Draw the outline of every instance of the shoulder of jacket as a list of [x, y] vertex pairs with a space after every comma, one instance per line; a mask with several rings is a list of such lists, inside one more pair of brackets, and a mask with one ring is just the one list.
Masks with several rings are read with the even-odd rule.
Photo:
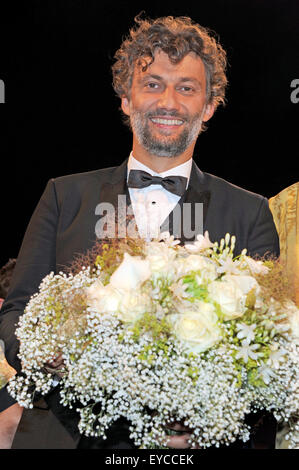
[[62, 188], [67, 188], [75, 186], [84, 186], [87, 184], [91, 184], [95, 183], [97, 184], [102, 181], [109, 180], [112, 174], [116, 167], [107, 167], [109, 168], [104, 168], [96, 170], [85, 172], [70, 174], [52, 178], [50, 181], [54, 183], [55, 187], [59, 189]]
[[202, 172], [204, 176], [205, 183], [210, 190], [212, 191], [225, 193], [228, 197], [233, 199], [237, 198], [241, 198], [243, 200], [251, 201], [260, 204], [262, 203], [262, 201], [267, 199], [262, 195], [248, 190], [234, 184], [222, 178], [206, 172]]

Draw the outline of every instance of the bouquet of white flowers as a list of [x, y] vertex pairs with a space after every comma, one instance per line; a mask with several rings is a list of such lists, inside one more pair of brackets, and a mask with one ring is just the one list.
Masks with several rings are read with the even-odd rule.
[[42, 282], [38, 293], [32, 296], [19, 322], [17, 333], [20, 343], [19, 355], [23, 371], [10, 380], [8, 387], [12, 396], [24, 407], [32, 407], [35, 392], [45, 394], [51, 389], [53, 377], [43, 366], [59, 353], [63, 355], [64, 369], [60, 385], [61, 401], [66, 407], [78, 406], [80, 432], [88, 436], [105, 436], [106, 430], [122, 416], [130, 422], [130, 435], [137, 447], [146, 448], [166, 445], [166, 424], [177, 421], [192, 429], [190, 447], [204, 448], [233, 443], [236, 439], [249, 440], [250, 429], [245, 423], [246, 413], [261, 409], [271, 411], [279, 421], [290, 422], [289, 447], [298, 448], [298, 425], [296, 421], [299, 405], [299, 311], [290, 298], [282, 279], [280, 263], [274, 260], [255, 260], [246, 255], [246, 250], [234, 258], [235, 238], [228, 235], [219, 243], [211, 243], [207, 234], [198, 236], [194, 244], [182, 246], [168, 234], [162, 234], [160, 239], [149, 242], [133, 239], [103, 243], [90, 254], [76, 263], [72, 273], [49, 274]]

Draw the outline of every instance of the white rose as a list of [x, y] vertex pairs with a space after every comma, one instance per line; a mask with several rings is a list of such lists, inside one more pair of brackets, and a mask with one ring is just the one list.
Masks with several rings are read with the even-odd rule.
[[223, 275], [222, 280], [226, 280], [231, 281], [236, 283], [237, 285], [245, 295], [247, 294], [253, 289], [255, 290], [256, 296], [260, 291], [260, 287], [258, 283], [254, 277], [246, 275], [235, 275], [231, 274], [231, 275], [228, 274], [224, 276]]
[[288, 318], [290, 326], [290, 332], [295, 341], [295, 342], [299, 344], [299, 310], [296, 305], [292, 302], [288, 302], [287, 307]]
[[208, 320], [210, 322], [214, 324], [216, 324], [218, 320], [218, 317], [215, 311], [215, 307], [211, 303], [205, 302], [201, 300], [196, 300], [192, 305], [192, 311], [193, 311], [200, 314], [200, 315], [205, 316]]
[[119, 306], [119, 311], [118, 309], [117, 315], [119, 319], [126, 323], [130, 323], [135, 321], [139, 318], [146, 312], [151, 311], [151, 305], [150, 298], [145, 294], [135, 293], [133, 289], [132, 291], [123, 291], [122, 300]]
[[221, 338], [221, 332], [217, 324], [217, 316], [212, 305], [202, 302], [198, 302], [196, 306], [197, 310], [186, 311], [182, 314], [178, 314], [170, 315], [170, 320], [173, 326], [173, 331], [177, 338], [183, 342], [189, 351], [196, 353], [202, 352], [210, 348], [218, 342]]
[[114, 313], [117, 311], [122, 300], [122, 296], [120, 292], [116, 289], [108, 284], [109, 285], [104, 286], [101, 282], [97, 280], [90, 287], [86, 288], [87, 300], [87, 304], [98, 312], [101, 313]]
[[147, 258], [150, 264], [151, 270], [154, 272], [158, 272], [160, 273], [167, 270], [168, 265], [168, 261], [167, 257], [163, 257], [163, 256], [156, 254], [158, 255], [151, 255]]
[[110, 277], [110, 285], [118, 289], [122, 289], [126, 290], [135, 289], [139, 288], [143, 282], [144, 282], [149, 278], [151, 274], [149, 262], [147, 260], [143, 260], [139, 257], [135, 256], [131, 256], [127, 253], [124, 253], [124, 258], [122, 262], [116, 270]]
[[246, 296], [236, 282], [232, 281], [228, 276], [224, 276], [220, 281], [215, 281], [211, 282], [208, 286], [208, 291], [212, 299], [220, 305], [225, 320], [230, 320], [241, 316], [245, 313], [245, 308]]
[[172, 264], [176, 256], [176, 252], [168, 247], [165, 243], [159, 243], [153, 242], [148, 244], [146, 248], [146, 258], [149, 263], [151, 271], [154, 273], [162, 274], [163, 273], [168, 273], [170, 265]]
[[217, 274], [217, 267], [213, 261], [201, 255], [192, 254], [184, 258], [181, 258], [176, 261], [176, 266], [177, 272], [181, 275], [185, 275], [192, 271], [200, 271], [200, 280], [209, 280], [211, 281], [216, 279], [218, 275]]

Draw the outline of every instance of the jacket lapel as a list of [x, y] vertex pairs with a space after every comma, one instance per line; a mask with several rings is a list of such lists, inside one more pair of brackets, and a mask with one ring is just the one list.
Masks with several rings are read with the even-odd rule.
[[129, 197], [128, 191], [126, 191], [127, 185], [126, 186], [127, 172], [127, 159], [119, 166], [114, 168], [112, 175], [109, 172], [109, 180], [104, 182], [101, 186], [99, 201], [111, 204], [117, 209], [118, 199], [118, 195], [126, 195]]
[[116, 238], [119, 234], [120, 237], [131, 236], [139, 236], [135, 219], [132, 208], [130, 196], [127, 184], [127, 166], [128, 158], [121, 165], [115, 168], [112, 175], [109, 180], [103, 183], [100, 190], [99, 200], [106, 205], [107, 209], [111, 211], [110, 220], [106, 215], [106, 222], [112, 226], [115, 231], [114, 235]]
[[204, 175], [193, 161], [188, 188], [173, 210], [166, 219], [161, 226], [161, 232], [168, 231], [176, 238], [180, 239], [182, 244], [186, 242], [190, 242], [195, 240], [198, 234], [203, 234], [205, 229], [205, 225], [210, 199], [210, 191], [206, 188]]

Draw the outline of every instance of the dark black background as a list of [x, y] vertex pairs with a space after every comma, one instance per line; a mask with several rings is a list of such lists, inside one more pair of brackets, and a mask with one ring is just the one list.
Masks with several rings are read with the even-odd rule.
[[208, 130], [200, 136], [196, 146], [195, 159], [200, 168], [247, 189], [270, 197], [299, 180], [298, 144], [298, 119], [299, 105], [291, 102], [291, 81], [299, 77], [299, 40], [298, 36], [299, 4], [297, 0], [267, 0], [155, 1], [59, 0], [11, 2], [9, 16], [1, 18], [0, 78], [5, 81], [6, 103], [0, 107], [1, 125], [1, 265], [17, 254], [26, 226], [49, 178], [120, 164], [128, 156], [131, 149], [131, 134], [122, 122], [118, 100], [111, 86], [111, 67], [115, 51], [134, 22], [134, 16], [143, 9], [148, 17], [186, 15], [217, 32], [221, 43], [227, 51], [229, 63], [228, 76], [227, 106], [218, 110], [210, 122]]

